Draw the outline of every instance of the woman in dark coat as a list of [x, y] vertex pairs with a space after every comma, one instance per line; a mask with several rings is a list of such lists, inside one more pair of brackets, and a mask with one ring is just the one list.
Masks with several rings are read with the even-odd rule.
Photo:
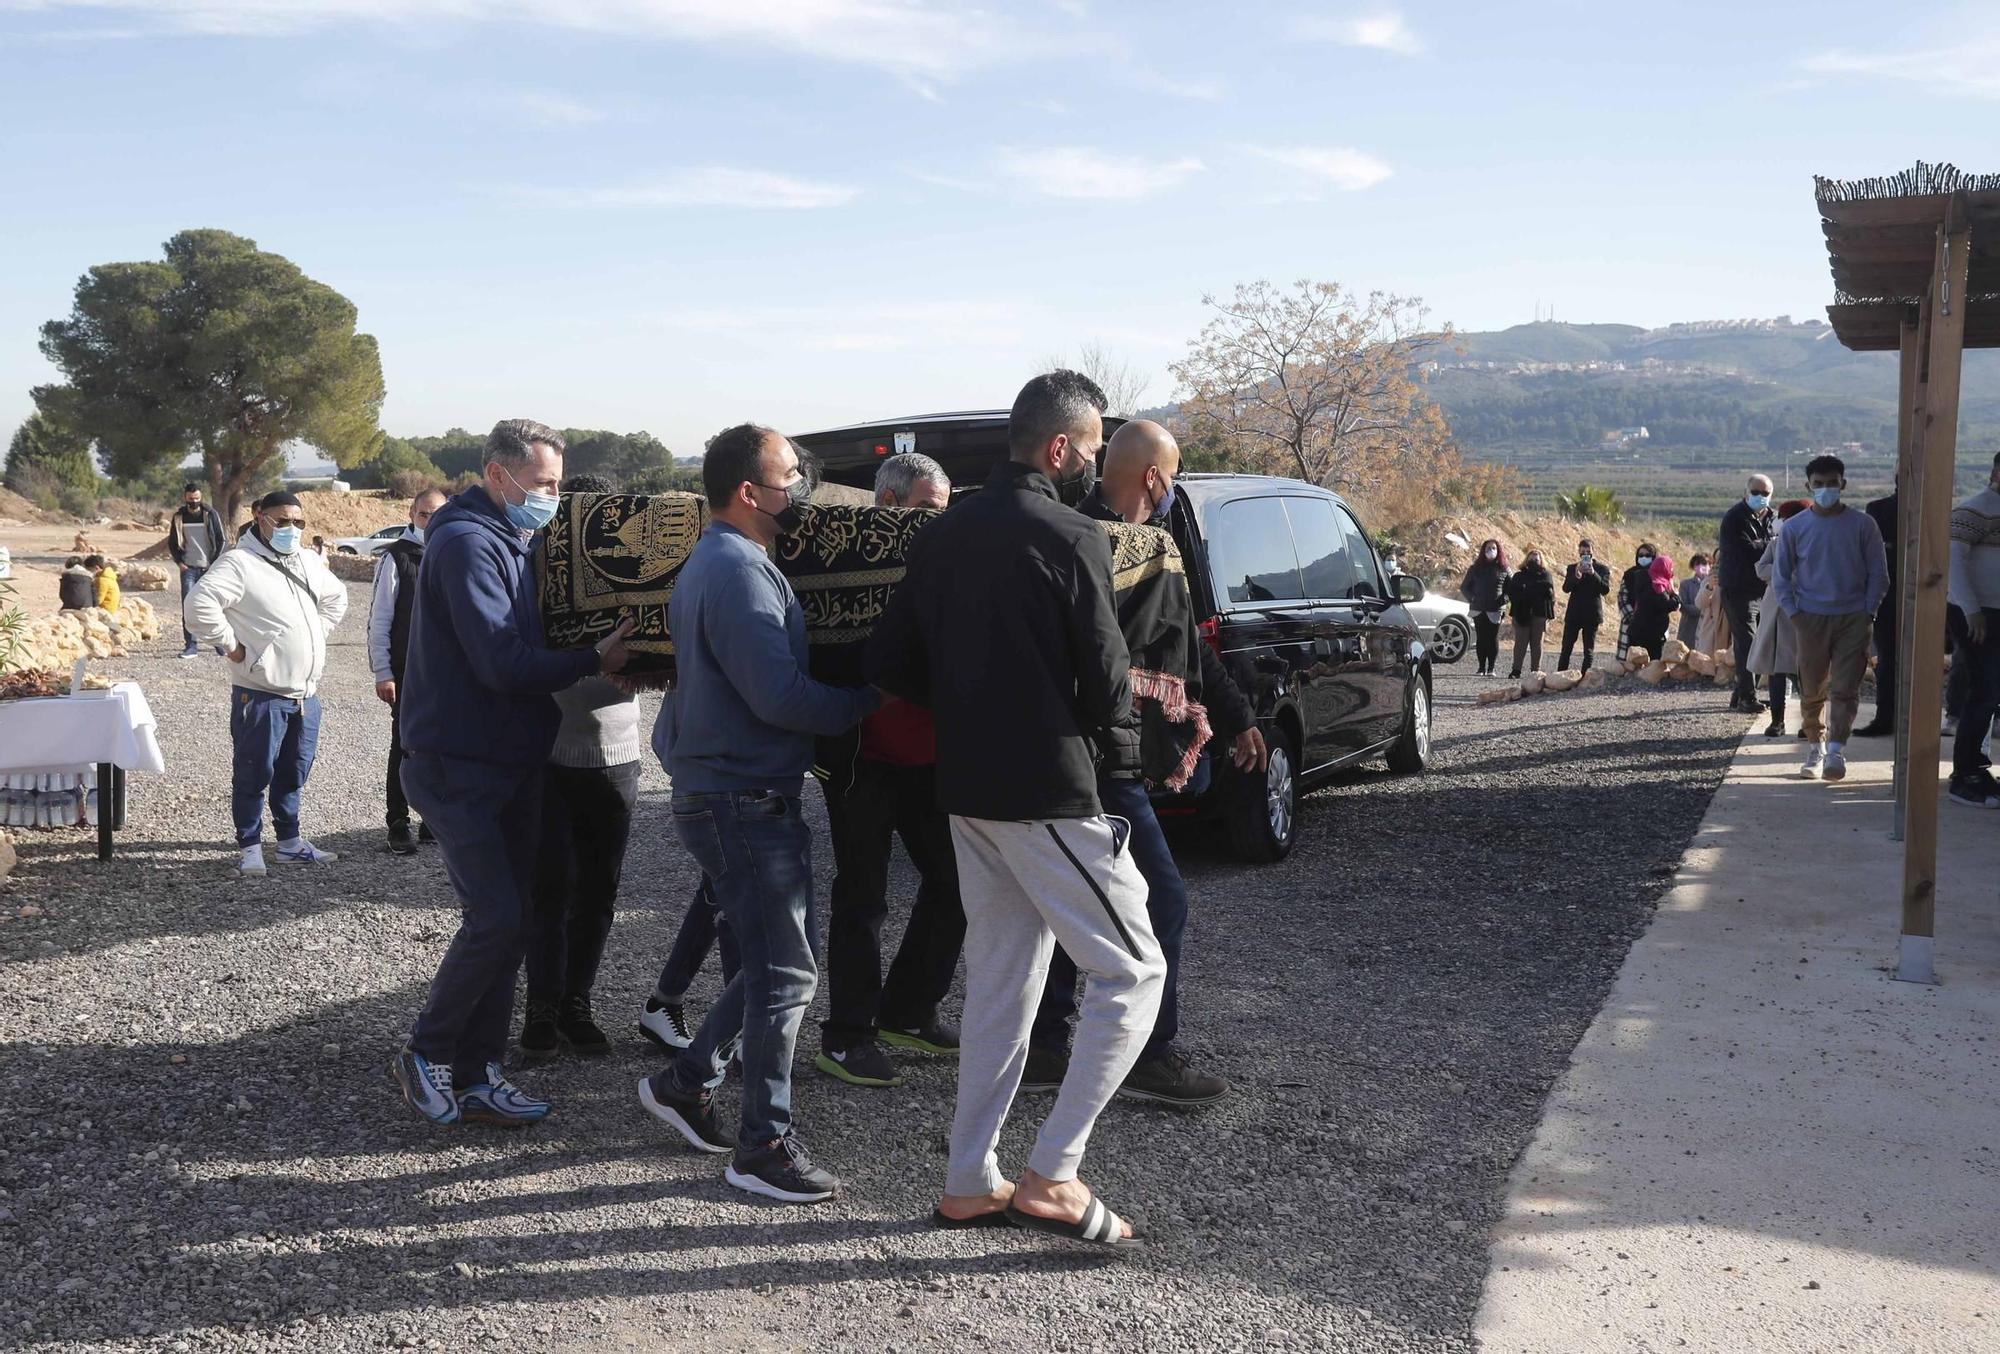
[[1680, 606], [1672, 560], [1661, 554], [1651, 562], [1644, 585], [1634, 584], [1634, 607], [1629, 626], [1629, 645], [1644, 648], [1654, 661], [1661, 658], [1671, 619]]
[[1531, 546], [1527, 551], [1522, 568], [1508, 579], [1505, 588], [1514, 628], [1513, 666], [1511, 676], [1517, 678], [1522, 675], [1524, 653], [1528, 659], [1528, 671], [1539, 671], [1545, 627], [1555, 614], [1555, 583], [1545, 567], [1539, 550]]
[[1619, 633], [1615, 653], [1621, 661], [1626, 658], [1631, 643], [1630, 632], [1631, 619], [1640, 593], [1650, 587], [1650, 568], [1657, 553], [1652, 543], [1642, 542], [1636, 552], [1635, 565], [1621, 574], [1617, 597], [1619, 616]]
[[1460, 593], [1472, 610], [1476, 639], [1477, 675], [1494, 674], [1497, 665], [1499, 628], [1509, 571], [1505, 562], [1504, 550], [1496, 538], [1482, 542], [1479, 554], [1462, 579]]

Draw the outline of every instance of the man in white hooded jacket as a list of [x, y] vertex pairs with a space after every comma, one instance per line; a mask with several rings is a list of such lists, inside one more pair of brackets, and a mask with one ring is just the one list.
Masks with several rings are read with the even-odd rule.
[[253, 504], [253, 522], [234, 550], [223, 553], [189, 593], [184, 606], [184, 625], [200, 644], [214, 645], [228, 656], [230, 680], [230, 725], [234, 750], [232, 808], [243, 876], [266, 873], [261, 841], [264, 800], [267, 792], [277, 841], [274, 858], [280, 864], [331, 863], [336, 855], [317, 848], [300, 833], [300, 794], [314, 761], [321, 712], [316, 693], [326, 665], [326, 634], [346, 614], [348, 592], [317, 553], [300, 548], [306, 519], [297, 496], [276, 490]]

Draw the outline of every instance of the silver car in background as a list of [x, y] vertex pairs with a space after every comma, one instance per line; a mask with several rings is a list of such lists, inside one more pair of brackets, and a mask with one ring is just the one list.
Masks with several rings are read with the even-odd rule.
[[1435, 663], [1455, 664], [1472, 645], [1473, 633], [1471, 611], [1466, 602], [1439, 592], [1427, 590], [1421, 601], [1404, 603], [1404, 608], [1416, 623], [1421, 637]]

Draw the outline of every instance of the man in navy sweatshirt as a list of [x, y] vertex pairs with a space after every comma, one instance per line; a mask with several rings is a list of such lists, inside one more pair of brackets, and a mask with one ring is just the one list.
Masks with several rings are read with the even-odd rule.
[[[811, 489], [790, 440], [768, 428], [744, 423], [720, 433], [708, 443], [702, 473], [711, 520], [676, 580], [668, 612], [678, 674], [652, 738], [672, 780], [671, 814], [677, 835], [707, 877], [738, 944], [741, 964], [688, 1046], [665, 1069], [638, 1084], [640, 1103], [701, 1151], [734, 1155], [724, 1179], [738, 1188], [785, 1202], [818, 1202], [837, 1190], [836, 1178], [813, 1163], [791, 1126], [791, 1069], [798, 1030], [816, 989], [818, 963], [809, 831], [799, 797], [814, 756], [814, 735], [835, 735], [857, 725], [882, 704], [876, 689], [827, 686], [810, 678], [804, 613], [788, 581], [768, 556], [779, 535], [793, 528]], [[742, 1118], [733, 1137], [718, 1126], [711, 1099], [740, 1040], [743, 1073]]]
[[399, 693], [404, 791], [436, 836], [463, 914], [409, 1040], [391, 1068], [409, 1103], [434, 1124], [470, 1120], [520, 1127], [546, 1116], [549, 1106], [512, 1085], [501, 1070], [516, 982], [522, 961], [539, 833], [543, 774], [561, 722], [553, 694], [592, 674], [617, 672], [625, 666], [628, 620], [593, 649], [554, 651], [545, 646], [533, 562], [538, 532], [555, 514], [565, 441], [553, 428], [523, 419], [497, 423], [486, 441], [485, 482], [466, 489], [432, 514], [417, 579], [405, 683]]

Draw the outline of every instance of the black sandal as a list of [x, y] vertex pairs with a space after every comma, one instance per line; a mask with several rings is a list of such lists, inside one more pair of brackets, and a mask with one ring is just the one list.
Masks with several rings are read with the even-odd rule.
[[936, 1227], [949, 1230], [961, 1230], [1011, 1227], [1015, 1225], [1006, 1208], [986, 1211], [963, 1218], [956, 1218], [943, 1213], [941, 1209], [933, 1208], [932, 1224]]
[[1004, 1211], [1014, 1226], [1098, 1245], [1116, 1248], [1141, 1248], [1144, 1242], [1136, 1232], [1130, 1237], [1121, 1236], [1121, 1219], [1094, 1195], [1080, 1220], [1073, 1222], [1027, 1214], [1011, 1202]]

